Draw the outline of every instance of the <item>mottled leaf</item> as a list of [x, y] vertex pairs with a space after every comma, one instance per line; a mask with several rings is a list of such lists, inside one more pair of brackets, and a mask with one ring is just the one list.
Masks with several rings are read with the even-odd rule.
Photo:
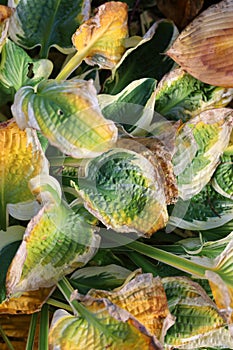
[[215, 190], [221, 194], [222, 195], [233, 200], [233, 180], [232, 182], [233, 176], [233, 154], [231, 155], [223, 155], [220, 159], [221, 163], [218, 166], [216, 170], [212, 179], [212, 184]]
[[[41, 148], [40, 144], [35, 131], [28, 128], [22, 131], [13, 120], [11, 120], [0, 124], [0, 219], [0, 228], [6, 230], [7, 220], [7, 207], [9, 204], [14, 205], [24, 202], [33, 202], [33, 196], [30, 191], [28, 185], [29, 180], [42, 173], [48, 174], [48, 163]], [[32, 216], [35, 208], [34, 208], [32, 203], [32, 210], [28, 212], [28, 220]]]
[[203, 82], [217, 86], [229, 87], [233, 87], [233, 66], [231, 58], [233, 51], [233, 47], [232, 43], [233, 39], [232, 13], [233, 9], [233, 0], [224, 0], [217, 4], [210, 7], [200, 15], [189, 25], [185, 29], [179, 36], [172, 46], [167, 52], [167, 55], [172, 58], [187, 72]]
[[123, 2], [109, 1], [97, 8], [95, 16], [89, 19], [78, 28], [72, 38], [73, 43], [78, 51], [78, 55], [82, 56], [86, 63], [92, 65], [98, 64], [101, 68], [112, 69], [120, 60], [125, 50], [124, 40], [128, 35], [127, 19], [128, 17], [127, 5]]
[[150, 274], [141, 274], [114, 291], [92, 290], [87, 294], [95, 298], [106, 298], [119, 307], [126, 310], [138, 320], [150, 333], [150, 334], [155, 336], [162, 341], [167, 329], [174, 323], [168, 309], [166, 296], [160, 278], [155, 278]]
[[[201, 114], [187, 122], [180, 128], [180, 132], [177, 138], [177, 150], [173, 158], [174, 170], [177, 176], [179, 195], [184, 201], [189, 199], [201, 191], [204, 186], [209, 182], [217, 166], [220, 157], [227, 145], [228, 145], [232, 128], [232, 109], [220, 108], [202, 112]], [[191, 138], [187, 143], [186, 138], [188, 141]]]
[[90, 157], [94, 157], [110, 148], [116, 140], [117, 136], [117, 129], [112, 121], [105, 119], [102, 115], [98, 104], [96, 91], [91, 81], [77, 80], [71, 80], [62, 82], [58, 82], [54, 80], [49, 80], [39, 84], [36, 88], [30, 87], [23, 87], [16, 93], [14, 103], [12, 107], [13, 114], [20, 128], [24, 129], [25, 127], [29, 126], [41, 131], [48, 139], [50, 143], [56, 146], [63, 152], [71, 155], [76, 158]]
[[155, 111], [156, 111], [167, 118], [173, 120], [180, 120], [186, 121], [195, 116], [208, 109], [224, 107], [233, 99], [233, 89], [222, 88], [206, 84], [196, 79], [180, 68], [178, 68], [168, 73], [159, 83], [155, 92]]
[[2, 84], [7, 88], [16, 91], [22, 86], [28, 85], [33, 86], [37, 84], [45, 78], [48, 78], [52, 71], [53, 67], [52, 62], [46, 59], [33, 59], [21, 48], [8, 39], [3, 48], [1, 57], [0, 72], [0, 79]]
[[74, 183], [73, 186], [77, 189], [78, 193], [84, 200], [84, 205], [88, 210], [108, 227], [120, 232], [136, 232], [140, 234], [150, 235], [160, 228], [165, 226], [167, 219], [166, 200], [159, 173], [149, 161], [144, 157], [132, 151], [128, 151], [120, 148], [116, 148], [103, 154], [87, 163], [85, 170], [85, 177], [78, 179], [78, 185]]
[[41, 49], [40, 56], [46, 58], [49, 50], [51, 46], [54, 46], [63, 52], [67, 53], [72, 51], [72, 46], [71, 37], [78, 25], [79, 25], [89, 17], [90, 5], [90, 0], [48, 0], [42, 0], [38, 2], [37, 0], [21, 0], [18, 4], [10, 22], [9, 31], [10, 38], [19, 45], [25, 48], [30, 49], [40, 45]]
[[123, 350], [151, 350], [153, 349], [162, 350], [162, 348], [156, 340], [149, 336], [145, 328], [127, 312], [119, 308], [106, 299], [99, 299], [95, 300], [90, 300], [88, 304], [88, 309], [94, 314], [90, 319], [77, 316], [73, 316], [63, 310], [56, 311], [53, 318], [49, 334], [49, 343], [51, 350], [59, 349], [66, 350], [83, 350], [88, 345], [89, 350], [100, 350], [105, 349], [118, 350], [119, 348]]
[[84, 265], [92, 257], [99, 245], [99, 236], [94, 234], [94, 229], [88, 224], [78, 215], [77, 215], [63, 204], [58, 205], [48, 202], [30, 222], [27, 227], [21, 244], [8, 270], [6, 284], [7, 294], [9, 295], [32, 290], [42, 287], [49, 287], [55, 285], [59, 279], [79, 267]]
[[125, 52], [117, 66], [113, 69], [111, 77], [106, 81], [104, 89], [105, 93], [117, 94], [133, 81], [136, 80], [150, 77], [159, 80], [171, 69], [174, 63], [167, 57], [162, 54], [174, 40], [178, 33], [176, 28], [173, 23], [165, 20], [163, 20], [155, 23], [144, 36], [136, 47], [129, 49]]

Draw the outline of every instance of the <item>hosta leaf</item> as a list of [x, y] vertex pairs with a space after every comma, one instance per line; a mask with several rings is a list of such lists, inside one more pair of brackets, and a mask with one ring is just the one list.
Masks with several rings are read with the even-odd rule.
[[9, 29], [9, 34], [13, 41], [25, 48], [30, 49], [39, 45], [41, 46], [40, 57], [47, 57], [50, 46], [54, 46], [63, 52], [68, 53], [72, 47], [71, 37], [78, 25], [79, 25], [89, 17], [90, 4], [90, 0], [48, 0], [50, 1], [43, 0], [39, 1], [35, 0], [21, 0], [18, 5], [11, 19]]
[[[135, 132], [139, 125], [141, 129], [145, 129], [148, 131], [151, 121], [153, 117], [153, 106], [149, 106], [148, 103], [154, 90], [156, 82], [154, 79], [148, 78], [135, 80], [119, 93], [115, 95], [103, 94], [98, 95], [98, 98], [103, 115], [108, 119], [110, 119], [117, 123], [121, 124], [127, 132]], [[153, 101], [151, 104], [155, 103], [153, 97]]]
[[0, 53], [5, 42], [6, 36], [7, 38], [7, 33], [9, 26], [9, 19], [12, 14], [12, 10], [10, 7], [2, 5], [0, 5]]
[[[232, 0], [225, 0], [220, 2], [220, 3], [209, 8], [200, 15], [189, 25], [185, 29], [179, 36], [171, 48], [166, 53], [171, 57], [186, 71], [198, 79], [206, 83], [218, 86], [229, 87], [233, 87], [233, 68], [232, 61], [230, 58], [233, 52], [232, 46], [233, 34], [232, 20], [233, 2]], [[228, 59], [223, 59], [227, 57]]]
[[[33, 201], [33, 197], [29, 189], [28, 184], [29, 180], [42, 173], [47, 174], [48, 172], [48, 164], [40, 145], [35, 131], [28, 128], [22, 131], [12, 119], [10, 121], [0, 124], [0, 219], [0, 228], [6, 230], [7, 216], [6, 212], [8, 204], [17, 204], [17, 203]], [[28, 215], [28, 219], [32, 216], [31, 211]]]
[[215, 190], [221, 194], [222, 195], [233, 200], [233, 180], [232, 182], [233, 176], [233, 154], [228, 156], [224, 154], [221, 158], [221, 162], [218, 166], [216, 170], [212, 179], [212, 184]]
[[[228, 145], [232, 126], [232, 109], [220, 108], [203, 112], [198, 116], [193, 118], [185, 124], [180, 130], [180, 134], [177, 139], [177, 151], [172, 159], [175, 166], [175, 173], [177, 176], [179, 195], [183, 200], [188, 200], [196, 194], [200, 192], [203, 187], [208, 183], [216, 168], [220, 157], [224, 149]], [[182, 147], [180, 150], [180, 138], [185, 143], [185, 139], [189, 137], [190, 131], [194, 139], [190, 142], [192, 143], [186, 145], [186, 155], [183, 154], [183, 159], [180, 165], [180, 158], [182, 158]], [[182, 164], [187, 161], [186, 165], [184, 169]]]
[[46, 59], [37, 60], [35, 59], [31, 59], [24, 50], [9, 40], [7, 40], [3, 48], [2, 52], [0, 68], [0, 79], [2, 84], [8, 89], [13, 88], [16, 92], [21, 86], [30, 85], [35, 85], [45, 78], [49, 78], [47, 77], [52, 73], [53, 66], [52, 62]]
[[128, 35], [127, 19], [128, 15], [127, 6], [124, 2], [110, 1], [98, 7], [96, 15], [88, 20], [80, 26], [72, 37], [72, 40], [74, 45], [78, 51], [78, 55], [82, 56], [87, 64], [93, 65], [98, 64], [101, 68], [112, 69], [118, 62], [121, 58], [125, 50], [124, 40]]
[[60, 279], [66, 274], [83, 265], [92, 257], [98, 247], [99, 241], [99, 236], [94, 234], [94, 229], [88, 224], [78, 215], [77, 215], [63, 204], [58, 205], [48, 202], [30, 222], [26, 230], [21, 244], [8, 270], [6, 283], [8, 295], [40, 288], [53, 286]]
[[156, 111], [167, 118], [173, 120], [180, 120], [186, 121], [204, 111], [208, 109], [224, 107], [233, 99], [233, 89], [222, 88], [206, 84], [196, 79], [180, 68], [178, 68], [168, 73], [159, 83], [155, 92], [155, 111]]
[[121, 287], [114, 291], [92, 290], [87, 294], [95, 298], [106, 298], [119, 307], [126, 310], [138, 320], [150, 333], [162, 341], [167, 329], [174, 323], [169, 312], [167, 304], [167, 299], [160, 278], [154, 278], [151, 274], [141, 274], [137, 276], [132, 280]]
[[83, 198], [85, 207], [108, 227], [120, 232], [134, 232], [149, 235], [160, 228], [165, 226], [167, 219], [167, 215], [165, 195], [161, 183], [160, 174], [146, 158], [132, 151], [128, 151], [117, 147], [116, 149], [109, 151], [94, 159], [89, 161], [85, 169], [85, 177], [78, 180], [78, 184], [73, 184], [77, 190], [79, 195]]
[[163, 20], [154, 24], [141, 40], [137, 46], [127, 50], [122, 57], [120, 61], [112, 71], [112, 75], [106, 82], [104, 89], [105, 93], [117, 94], [133, 81], [136, 80], [149, 77], [160, 81], [164, 74], [168, 72], [172, 68], [173, 64], [172, 60], [162, 54], [168, 47], [177, 35], [177, 30], [173, 23], [168, 21]]
[[20, 128], [24, 128], [30, 126], [40, 130], [47, 137], [49, 141], [63, 152], [68, 154], [76, 158], [93, 157], [105, 151], [111, 147], [116, 140], [117, 136], [117, 129], [112, 121], [105, 119], [102, 115], [98, 105], [96, 91], [91, 81], [75, 80], [64, 81], [59, 83], [53, 80], [50, 80], [45, 82], [41, 82], [35, 89], [32, 87], [22, 87], [16, 94], [14, 103], [12, 107], [13, 114]]
[[226, 327], [226, 321], [221, 315], [216, 306], [201, 287], [200, 285], [184, 277], [168, 277], [162, 279], [163, 284], [168, 298], [168, 302], [170, 310], [176, 319], [174, 325], [168, 329], [165, 339], [166, 349], [189, 349], [191, 350], [205, 347], [222, 348], [228, 348], [232, 349], [232, 338], [229, 331]]
[[169, 219], [169, 224], [173, 226], [178, 227], [185, 229], [192, 230], [205, 230], [210, 229], [221, 226], [226, 223], [233, 219], [233, 200], [229, 199], [215, 191], [211, 185], [206, 185], [200, 193], [192, 197], [192, 199], [185, 201], [179, 200], [179, 206], [175, 207]]
[[56, 311], [53, 318], [49, 334], [49, 343], [51, 350], [59, 349], [66, 350], [83, 350], [88, 345], [89, 350], [97, 350], [108, 349], [115, 350], [119, 349], [126, 350], [141, 350], [154, 349], [161, 350], [162, 348], [155, 339], [148, 335], [148, 334], [144, 327], [127, 312], [119, 308], [106, 299], [99, 299], [89, 301], [88, 307], [92, 312], [95, 320], [76, 316], [73, 316], [63, 310]]

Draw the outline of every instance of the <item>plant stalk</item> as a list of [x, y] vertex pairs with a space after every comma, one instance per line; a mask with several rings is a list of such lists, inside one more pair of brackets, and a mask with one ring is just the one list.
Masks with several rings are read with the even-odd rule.
[[39, 350], [48, 350], [49, 348], [48, 342], [49, 324], [49, 314], [48, 305], [46, 304], [44, 304], [41, 310], [40, 324], [39, 343]]
[[86, 50], [82, 50], [81, 53], [77, 52], [75, 54], [62, 69], [58, 75], [57, 74], [56, 80], [59, 81], [67, 79], [76, 68], [81, 64], [83, 60], [86, 56]]
[[0, 324], [0, 334], [7, 346], [8, 346], [9, 350], [14, 350], [14, 348], [9, 339], [2, 328]]
[[28, 336], [27, 339], [26, 349], [24, 350], [33, 350], [35, 336], [37, 321], [38, 317], [38, 313], [34, 313], [33, 315], [32, 313], [31, 320], [29, 330]]

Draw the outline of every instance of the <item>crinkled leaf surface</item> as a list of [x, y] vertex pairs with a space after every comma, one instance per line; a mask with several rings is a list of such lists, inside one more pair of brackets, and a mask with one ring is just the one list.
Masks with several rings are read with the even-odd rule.
[[[228, 145], [232, 128], [232, 110], [227, 108], [220, 108], [202, 112], [199, 116], [193, 118], [184, 125], [180, 130], [180, 134], [177, 138], [177, 151], [173, 158], [173, 163], [175, 167], [175, 173], [177, 176], [179, 195], [183, 200], [188, 200], [196, 194], [200, 192], [203, 187], [208, 183], [216, 168], [220, 157], [224, 149]], [[189, 137], [190, 133], [193, 138], [190, 144], [187, 144], [185, 140]], [[185, 147], [185, 142], [186, 144], [185, 155], [183, 152], [183, 148], [179, 149], [181, 141]], [[187, 162], [185, 167], [183, 167], [184, 162]]]
[[162, 54], [168, 47], [177, 35], [177, 30], [172, 22], [162, 20], [162, 21], [155, 23], [145, 35], [136, 47], [127, 50], [120, 61], [114, 69], [111, 76], [106, 82], [104, 89], [105, 93], [117, 94], [133, 81], [136, 80], [147, 77], [153, 78], [159, 80], [171, 69], [174, 63], [171, 59], [170, 59]]
[[233, 51], [233, 26], [232, 22], [233, 2], [232, 0], [225, 0], [209, 8], [200, 15], [189, 25], [185, 29], [179, 36], [171, 48], [166, 53], [171, 57], [185, 70], [198, 79], [206, 83], [218, 86], [229, 87], [233, 87], [233, 66], [231, 58]]
[[118, 350], [119, 348], [123, 350], [150, 350], [154, 349], [161, 350], [162, 348], [153, 337], [149, 336], [144, 327], [127, 312], [119, 308], [106, 299], [98, 299], [89, 301], [88, 309], [93, 313], [95, 323], [93, 322], [93, 318], [88, 320], [87, 318], [73, 316], [63, 310], [59, 310], [55, 312], [49, 334], [49, 345], [52, 350], [58, 349], [67, 350], [82, 350], [87, 347], [91, 350], [100, 350], [105, 349]]
[[136, 232], [140, 234], [150, 235], [155, 231], [164, 226], [167, 220], [167, 214], [165, 194], [161, 185], [160, 174], [146, 158], [132, 151], [117, 148], [103, 154], [95, 159], [89, 161], [85, 169], [85, 177], [78, 179], [78, 186], [74, 183], [79, 195], [83, 198], [85, 207], [108, 227], [120, 232]]
[[[20, 130], [16, 123], [12, 120], [0, 124], [0, 219], [0, 226], [2, 229], [6, 229], [7, 220], [7, 216], [6, 212], [8, 204], [15, 204], [23, 202], [33, 201], [33, 196], [30, 191], [28, 185], [29, 180], [42, 173], [48, 174], [48, 164], [40, 145], [35, 131], [31, 129]], [[31, 213], [29, 213], [29, 218], [31, 217]]]
[[90, 5], [90, 0], [43, 0], [39, 1], [35, 0], [21, 0], [17, 6], [15, 11], [10, 21], [9, 32], [11, 39], [24, 48], [30, 49], [39, 45], [41, 46], [40, 56], [46, 58], [50, 47], [54, 46], [63, 52], [69, 52], [72, 47], [71, 37], [72, 35], [80, 24], [89, 17]]
[[8, 295], [14, 294], [18, 292], [30, 291], [42, 287], [49, 287], [53, 285], [66, 274], [83, 265], [92, 257], [99, 245], [99, 236], [94, 233], [94, 229], [88, 224], [78, 215], [77, 215], [63, 204], [58, 205], [48, 202], [30, 222], [26, 230], [21, 244], [9, 268], [6, 283]]
[[232, 349], [232, 338], [229, 331], [226, 326], [226, 321], [221, 315], [216, 306], [201, 287], [200, 285], [184, 277], [168, 277], [162, 279], [166, 294], [167, 295], [169, 308], [171, 312], [175, 317], [175, 322], [173, 326], [168, 329], [165, 339], [166, 349], [194, 349], [210, 347], [211, 348], [228, 348]]
[[167, 300], [160, 278], [154, 278], [151, 274], [141, 274], [137, 276], [129, 282], [114, 291], [95, 290], [93, 289], [87, 294], [95, 298], [106, 298], [119, 307], [127, 311], [136, 318], [139, 322], [143, 324], [148, 331], [153, 335], [162, 340], [167, 330], [173, 323], [171, 316], [168, 309]]
[[112, 69], [120, 60], [125, 50], [124, 40], [128, 35], [127, 18], [128, 20], [128, 9], [126, 4], [122, 2], [110, 1], [97, 8], [97, 12], [94, 17], [92, 17], [80, 26], [72, 37], [72, 40], [74, 45], [78, 51], [78, 54], [85, 58], [86, 63], [92, 65], [98, 64], [101, 68]]
[[233, 200], [233, 154], [231, 155], [223, 155], [220, 160], [221, 162], [218, 166], [216, 170], [212, 179], [212, 184], [215, 190], [221, 194], [222, 195]]
[[222, 88], [206, 84], [190, 75], [181, 68], [178, 68], [165, 75], [158, 85], [155, 94], [155, 111], [172, 120], [179, 120], [186, 121], [204, 111], [208, 109], [224, 107], [233, 99], [233, 89]]
[[44, 59], [39, 60], [30, 58], [30, 57], [25, 51], [10, 40], [7, 40], [3, 48], [1, 57], [0, 70], [0, 78], [1, 82], [5, 87], [9, 89], [13, 88], [15, 92], [22, 86], [28, 85], [33, 86], [37, 84], [45, 78], [48, 78], [52, 71], [53, 65], [51, 61]]
[[35, 89], [32, 87], [22, 87], [16, 94], [14, 103], [12, 107], [13, 114], [20, 128], [24, 128], [28, 126], [41, 130], [42, 134], [47, 137], [49, 141], [63, 152], [76, 158], [93, 157], [109, 149], [115, 143], [117, 136], [117, 129], [112, 121], [105, 119], [102, 115], [98, 104], [96, 91], [91, 81], [77, 80], [71, 80], [62, 82], [58, 82], [54, 80], [49, 80], [39, 84]]
[[214, 190], [214, 188], [210, 185], [206, 185], [201, 192], [194, 196], [189, 200], [185, 201], [179, 200], [171, 214], [169, 218], [169, 224], [178, 227], [185, 229], [192, 230], [205, 230], [210, 229], [221, 226], [233, 219], [233, 200], [227, 198]]

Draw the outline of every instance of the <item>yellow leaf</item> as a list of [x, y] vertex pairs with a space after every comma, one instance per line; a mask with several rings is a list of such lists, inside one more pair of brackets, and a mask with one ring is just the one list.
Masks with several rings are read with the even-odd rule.
[[177, 62], [183, 69], [196, 78], [206, 83], [217, 86], [229, 87], [233, 87], [233, 64], [232, 60], [233, 50], [233, 0], [224, 0], [218, 4], [210, 7], [199, 16], [189, 25], [185, 29], [179, 36], [172, 46], [166, 53]]
[[72, 38], [73, 43], [80, 54], [82, 54], [85, 58], [86, 63], [91, 65], [98, 64], [101, 68], [112, 69], [119, 61], [125, 50], [124, 39], [128, 36], [127, 19], [127, 5], [124, 3], [111, 1], [113, 2], [108, 2], [100, 6], [97, 10], [96, 15], [88, 20], [79, 27]]

